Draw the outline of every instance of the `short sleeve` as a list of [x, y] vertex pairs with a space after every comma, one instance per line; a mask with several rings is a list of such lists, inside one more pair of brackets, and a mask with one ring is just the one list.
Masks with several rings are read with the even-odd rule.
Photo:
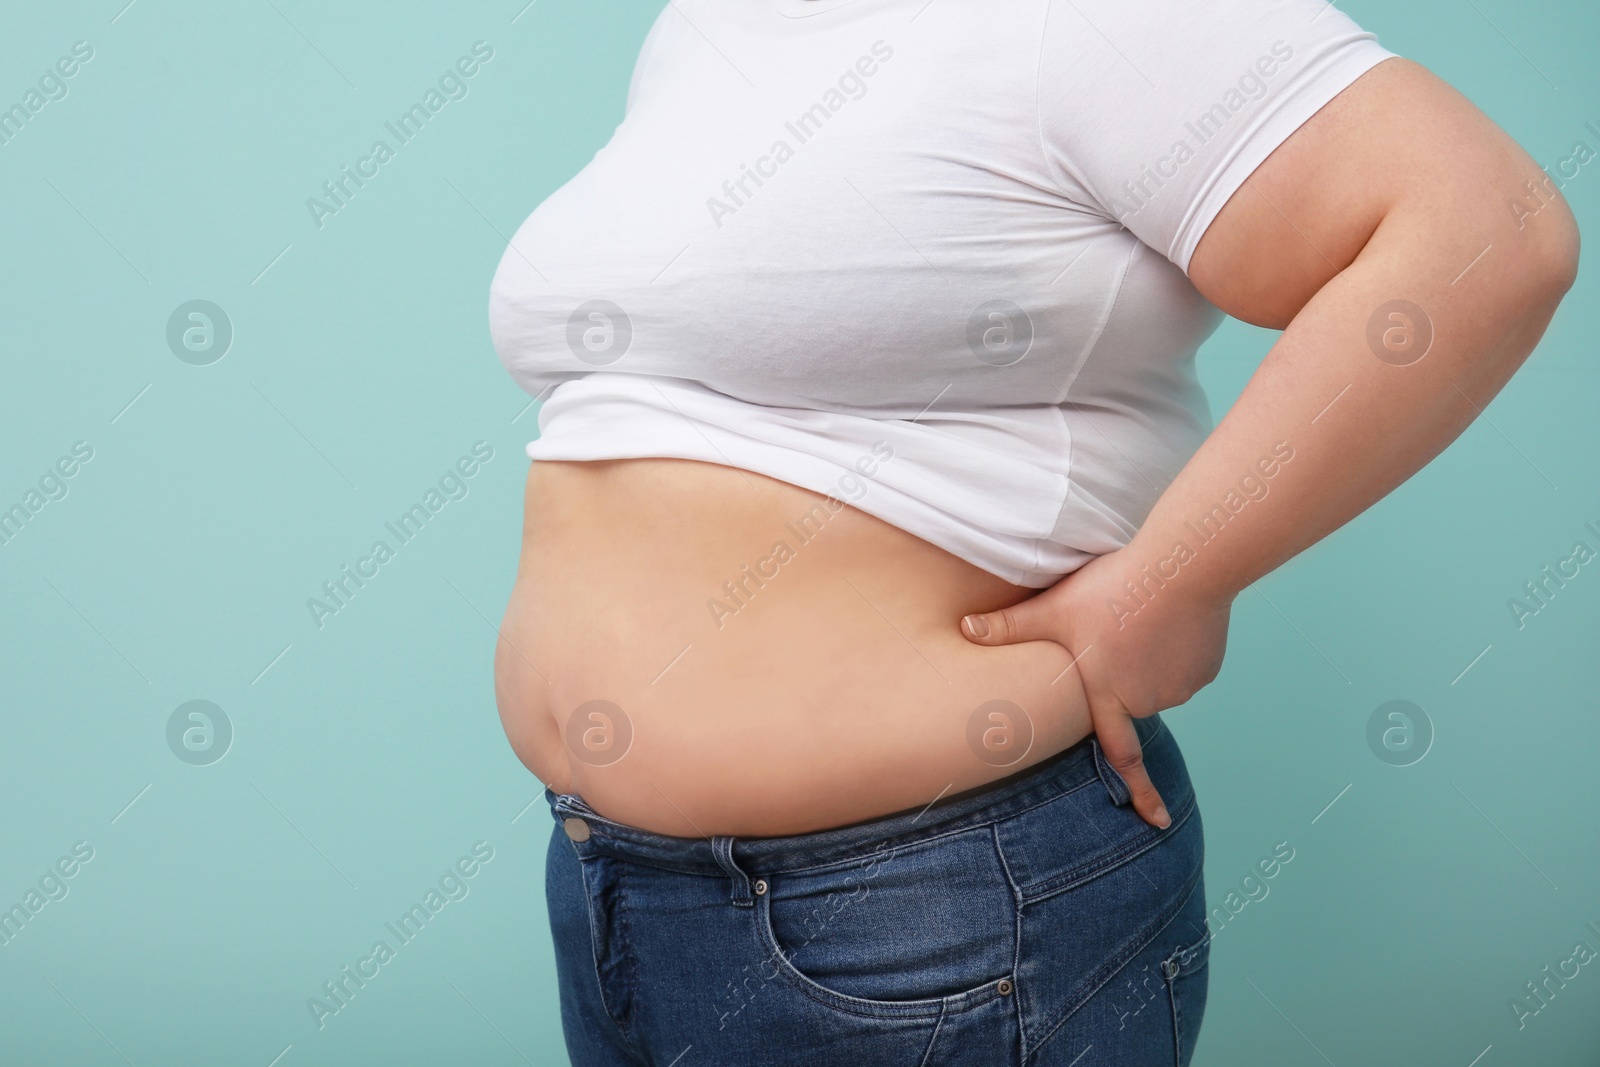
[[1058, 0], [1050, 4], [1041, 47], [1038, 93], [1041, 148], [1063, 195], [1117, 220], [1184, 271], [1206, 229], [1234, 193], [1275, 148], [1336, 95], [1374, 65], [1395, 55], [1328, 0]]
[[648, 32], [642, 44], [633, 69], [627, 94], [624, 114], [631, 112], [640, 89], [653, 49], [661, 35], [665, 23], [669, 17], [675, 17], [672, 3], [668, 2], [661, 10]]

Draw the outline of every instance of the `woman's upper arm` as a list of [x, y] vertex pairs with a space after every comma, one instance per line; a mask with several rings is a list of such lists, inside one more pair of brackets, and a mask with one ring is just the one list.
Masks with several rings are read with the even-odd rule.
[[1578, 234], [1570, 209], [1542, 170], [1510, 137], [1462, 95], [1419, 64], [1397, 56], [1377, 64], [1350, 84], [1278, 146], [1231, 196], [1206, 229], [1188, 265], [1190, 280], [1207, 299], [1230, 315], [1260, 326], [1282, 329], [1324, 284], [1352, 263], [1384, 219], [1392, 214], [1426, 240], [1430, 231], [1512, 259], [1521, 267], [1569, 286], [1577, 268]]

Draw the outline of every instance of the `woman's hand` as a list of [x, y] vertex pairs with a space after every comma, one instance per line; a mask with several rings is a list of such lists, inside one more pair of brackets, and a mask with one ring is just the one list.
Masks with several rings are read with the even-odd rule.
[[1165, 828], [1171, 819], [1143, 764], [1141, 746], [1132, 721], [1183, 703], [1217, 676], [1223, 660], [1232, 598], [1220, 599], [1185, 582], [1181, 567], [1173, 578], [1151, 577], [1156, 565], [1131, 547], [1096, 558], [1043, 592], [1012, 607], [963, 618], [962, 632], [973, 643], [992, 646], [1037, 640], [1051, 640], [1068, 649], [1080, 674], [1099, 745], [1130, 788], [1135, 810], [1152, 825]]

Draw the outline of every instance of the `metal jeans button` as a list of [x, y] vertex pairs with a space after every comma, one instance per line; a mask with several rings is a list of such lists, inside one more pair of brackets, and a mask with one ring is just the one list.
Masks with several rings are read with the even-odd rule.
[[590, 828], [586, 821], [577, 817], [569, 817], [563, 820], [563, 828], [570, 839], [575, 842], [582, 842], [588, 840], [590, 836]]

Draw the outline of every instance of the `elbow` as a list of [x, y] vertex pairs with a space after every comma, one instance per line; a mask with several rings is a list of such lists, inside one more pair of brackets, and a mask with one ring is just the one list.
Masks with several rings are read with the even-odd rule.
[[1568, 292], [1575, 286], [1579, 268], [1581, 242], [1577, 223], [1559, 195], [1525, 226], [1510, 224], [1488, 248], [1493, 251], [1493, 265], [1488, 254], [1484, 256], [1487, 278], [1478, 278], [1480, 286], [1489, 281], [1487, 288], [1478, 288], [1476, 298], [1464, 297], [1460, 311], [1480, 327], [1520, 336], [1532, 329], [1535, 336], [1541, 335]]
[[1577, 225], [1569, 211], [1565, 226], [1561, 227], [1559, 238], [1547, 254], [1551, 276], [1551, 283], [1558, 299], [1572, 289], [1578, 276], [1581, 247], [1581, 236]]
[[1558, 193], [1547, 218], [1543, 219], [1534, 236], [1535, 248], [1530, 257], [1539, 291], [1555, 303], [1574, 287], [1578, 274], [1581, 249], [1581, 235], [1574, 215], [1564, 198]]

